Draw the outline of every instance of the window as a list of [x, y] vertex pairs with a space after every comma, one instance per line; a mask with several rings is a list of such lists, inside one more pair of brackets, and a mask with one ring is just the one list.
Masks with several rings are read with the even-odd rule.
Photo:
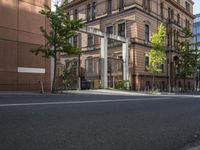
[[112, 14], [112, 0], [108, 0], [107, 7], [107, 12], [108, 14]]
[[179, 26], [180, 22], [180, 14], [178, 12], [177, 17], [177, 23]]
[[163, 8], [163, 3], [161, 3], [160, 6], [160, 13], [162, 19], [164, 17]]
[[179, 35], [180, 37], [179, 32], [178, 30], [177, 33], [177, 38], [176, 38], [178, 42], [179, 40]]
[[176, 34], [177, 34], [176, 30], [173, 31], [174, 35], [174, 46], [176, 49], [177, 45], [177, 43], [176, 36], [177, 38]]
[[74, 35], [73, 40], [73, 45], [74, 47], [78, 47], [78, 35]]
[[71, 37], [67, 40], [70, 40], [68, 41], [72, 46], [73, 44], [73, 37]]
[[91, 57], [88, 57], [85, 61], [85, 67], [87, 72], [89, 73], [93, 73], [98, 74], [99, 72], [99, 59]]
[[90, 48], [94, 46], [94, 36], [90, 34], [88, 34], [88, 47], [90, 47]]
[[99, 74], [99, 59], [94, 59], [93, 62], [93, 73], [98, 74]]
[[86, 61], [86, 68], [87, 72], [88, 72], [92, 73], [93, 71], [93, 59], [92, 58], [88, 58]]
[[145, 56], [145, 70], [148, 70], [149, 64], [149, 56]]
[[185, 22], [185, 27], [188, 29], [190, 29], [190, 21], [186, 19]]
[[[106, 29], [106, 33], [111, 34], [113, 34], [113, 26], [108, 26]], [[113, 40], [109, 39], [108, 40], [108, 44], [112, 43]]]
[[168, 20], [170, 21], [174, 19], [174, 10], [170, 8], [168, 8]]
[[87, 20], [89, 21], [91, 18], [91, 6], [92, 5], [88, 4], [87, 9]]
[[171, 18], [171, 10], [172, 9], [168, 8], [168, 20], [172, 19]]
[[149, 25], [145, 24], [145, 42], [149, 42], [150, 40], [150, 34]]
[[74, 11], [74, 20], [77, 20], [78, 18], [78, 10], [76, 8]]
[[124, 10], [124, 0], [119, 0], [119, 11]]
[[188, 12], [190, 12], [190, 5], [186, 0], [185, 2], [185, 7]]
[[143, 8], [146, 10], [150, 11], [150, 1], [152, 0], [143, 0]]
[[174, 20], [172, 19], [174, 19], [174, 11], [175, 10], [171, 9], [171, 15], [170, 19]]
[[96, 2], [93, 2], [92, 7], [92, 19], [95, 19], [96, 17]]
[[118, 24], [118, 35], [124, 37], [125, 37], [125, 23], [120, 23], [122, 24]]
[[170, 36], [168, 32], [167, 37], [167, 46], [170, 46]]
[[120, 60], [116, 62], [117, 64], [117, 68], [116, 66], [117, 70], [116, 68], [117, 71], [122, 71], [122, 67], [123, 69], [122, 64], [123, 66], [122, 61], [123, 59], [121, 55], [119, 55], [118, 57], [117, 55], [117, 59]]
[[161, 64], [160, 68], [162, 72], [163, 74], [164, 72], [164, 64]]

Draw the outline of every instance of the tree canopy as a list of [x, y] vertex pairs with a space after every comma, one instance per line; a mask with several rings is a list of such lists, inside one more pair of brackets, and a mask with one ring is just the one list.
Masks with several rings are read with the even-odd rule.
[[48, 19], [50, 27], [49, 29], [45, 27], [40, 27], [40, 29], [43, 35], [46, 40], [46, 44], [37, 48], [31, 50], [31, 52], [37, 55], [41, 53], [43, 57], [50, 58], [51, 56], [54, 60], [54, 71], [53, 82], [52, 91], [56, 90], [55, 89], [55, 84], [57, 65], [57, 57], [59, 53], [74, 54], [78, 54], [80, 53], [80, 49], [76, 47], [71, 44], [69, 39], [73, 37], [76, 33], [83, 25], [82, 20], [74, 20], [70, 19], [70, 17], [65, 8], [66, 3], [67, 5], [67, 0], [60, 5], [56, 4], [55, 7], [55, 11], [52, 11], [50, 7], [46, 5], [45, 4], [44, 8], [39, 12]]
[[155, 75], [160, 73], [162, 72], [161, 65], [164, 64], [164, 63], [166, 59], [165, 46], [166, 30], [165, 26], [162, 24], [160, 24], [160, 25], [157, 32], [153, 33], [152, 36], [151, 42], [152, 44], [152, 48], [149, 53], [149, 60], [150, 60], [148, 69], [153, 75], [153, 83], [152, 83], [154, 87], [154, 77]]

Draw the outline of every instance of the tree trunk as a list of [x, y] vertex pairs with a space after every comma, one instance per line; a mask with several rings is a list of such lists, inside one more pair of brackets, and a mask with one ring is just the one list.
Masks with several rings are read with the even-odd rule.
[[53, 94], [56, 90], [56, 79], [57, 65], [57, 54], [54, 58], [54, 68], [53, 81], [52, 88], [52, 92]]
[[153, 75], [152, 87], [152, 91], [154, 91], [154, 85], [155, 79], [155, 75]]
[[184, 93], [186, 90], [186, 86], [185, 88], [186, 84], [185, 86], [186, 82], [185, 84], [186, 80], [186, 77], [184, 77]]

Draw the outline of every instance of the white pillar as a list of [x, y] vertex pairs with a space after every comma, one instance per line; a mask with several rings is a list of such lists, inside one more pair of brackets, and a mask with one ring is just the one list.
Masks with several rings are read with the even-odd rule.
[[123, 79], [124, 81], [128, 81], [129, 79], [129, 40], [126, 40], [128, 41], [121, 46], [123, 46], [122, 51], [123, 66]]
[[101, 80], [102, 88], [104, 89], [108, 88], [108, 74], [107, 76], [108, 68], [108, 53], [107, 55], [108, 51], [107, 53], [108, 45], [108, 39], [106, 35], [103, 35], [105, 36], [101, 38]]

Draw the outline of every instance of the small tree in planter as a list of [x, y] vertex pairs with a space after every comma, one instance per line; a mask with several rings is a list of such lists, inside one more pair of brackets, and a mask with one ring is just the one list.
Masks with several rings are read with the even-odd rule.
[[153, 75], [152, 84], [152, 88], [154, 91], [155, 75], [156, 75], [162, 72], [161, 65], [165, 63], [166, 58], [165, 47], [166, 30], [165, 26], [162, 23], [159, 27], [157, 32], [155, 33], [153, 33], [151, 41], [152, 45], [152, 48], [149, 53], [150, 62], [149, 63], [148, 71], [152, 73]]

